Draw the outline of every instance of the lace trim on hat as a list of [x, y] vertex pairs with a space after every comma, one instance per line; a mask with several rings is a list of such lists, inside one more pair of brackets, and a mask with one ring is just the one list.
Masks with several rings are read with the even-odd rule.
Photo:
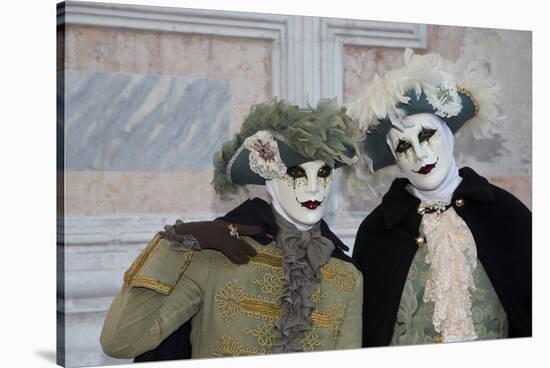
[[237, 158], [240, 154], [246, 147], [245, 147], [243, 143], [233, 155], [228, 163], [226, 170], [226, 178], [229, 183], [233, 183], [233, 181], [231, 175], [231, 170], [234, 163]]
[[229, 182], [233, 182], [231, 176], [231, 169], [236, 159], [244, 149], [249, 149], [249, 166], [252, 171], [267, 180], [278, 178], [282, 176], [286, 173], [287, 168], [284, 164], [280, 156], [278, 146], [271, 132], [262, 129], [251, 136], [247, 137], [243, 143], [229, 161], [226, 172], [226, 177]]

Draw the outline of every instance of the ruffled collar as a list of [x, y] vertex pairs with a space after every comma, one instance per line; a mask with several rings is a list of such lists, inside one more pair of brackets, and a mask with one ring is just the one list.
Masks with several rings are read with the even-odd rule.
[[313, 323], [311, 316], [314, 306], [312, 299], [313, 292], [322, 279], [320, 268], [328, 262], [335, 247], [332, 241], [322, 236], [319, 223], [313, 225], [311, 229], [303, 231], [299, 230], [282, 216], [274, 210], [274, 215], [278, 228], [277, 239], [277, 246], [283, 250], [283, 263], [282, 294], [280, 300], [282, 311], [281, 317], [275, 327], [279, 335], [277, 340], [274, 344], [273, 352], [278, 353], [303, 351], [301, 341], [305, 333], [313, 328]]

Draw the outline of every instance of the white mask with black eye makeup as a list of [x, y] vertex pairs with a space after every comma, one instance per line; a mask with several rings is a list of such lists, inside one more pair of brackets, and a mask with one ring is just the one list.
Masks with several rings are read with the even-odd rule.
[[287, 169], [287, 173], [283, 177], [265, 181], [268, 191], [272, 197], [274, 207], [281, 215], [289, 220], [296, 225], [299, 230], [304, 230], [309, 228], [321, 220], [327, 206], [331, 190], [333, 175], [333, 168], [320, 159], [316, 161], [310, 161]]
[[454, 161], [452, 154], [452, 146], [450, 147], [443, 134], [442, 127], [434, 118], [433, 114], [417, 114], [406, 117], [399, 128], [392, 127], [387, 136], [387, 142], [396, 160], [398, 166], [414, 187], [424, 191], [431, 191], [439, 187], [448, 175]]

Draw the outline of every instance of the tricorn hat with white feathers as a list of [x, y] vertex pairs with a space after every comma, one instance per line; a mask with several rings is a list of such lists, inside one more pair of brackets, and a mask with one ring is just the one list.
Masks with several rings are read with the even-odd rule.
[[365, 95], [349, 105], [347, 112], [358, 124], [362, 134], [358, 145], [363, 161], [370, 173], [395, 163], [395, 159], [386, 143], [386, 135], [392, 126], [398, 127], [406, 116], [421, 113], [432, 113], [442, 118], [454, 134], [467, 123], [476, 138], [489, 137], [496, 132], [498, 116], [499, 87], [490, 76], [486, 63], [480, 60], [468, 60], [461, 58], [455, 62], [444, 59], [439, 54], [433, 53], [422, 55], [415, 55], [411, 49], [405, 49], [405, 65], [389, 72], [382, 78], [376, 75], [365, 91]]

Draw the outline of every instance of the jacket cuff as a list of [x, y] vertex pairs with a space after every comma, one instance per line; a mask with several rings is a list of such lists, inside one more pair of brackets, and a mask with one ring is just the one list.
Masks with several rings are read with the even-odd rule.
[[124, 285], [127, 287], [142, 287], [150, 289], [164, 295], [168, 296], [184, 271], [186, 270], [190, 263], [194, 252], [192, 250], [183, 252], [173, 248], [170, 241], [157, 234], [148, 245], [141, 253], [126, 272], [124, 276]]

